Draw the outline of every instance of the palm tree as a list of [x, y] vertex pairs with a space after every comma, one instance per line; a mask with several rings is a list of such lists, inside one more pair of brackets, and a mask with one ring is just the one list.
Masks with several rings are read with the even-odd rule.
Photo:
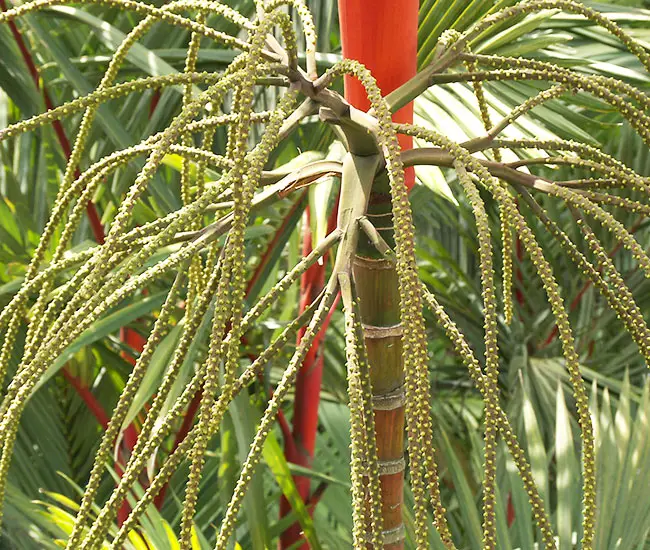
[[[650, 514], [641, 506], [607, 514], [610, 499], [631, 503], [641, 489], [629, 472], [642, 472], [648, 437], [644, 363], [648, 349], [643, 290], [650, 265], [645, 245], [647, 124], [645, 11], [605, 15], [565, 0], [488, 3], [422, 2], [418, 74], [384, 97], [370, 72], [358, 63], [315, 53], [339, 46], [327, 41], [334, 7], [325, 1], [314, 18], [302, 2], [225, 5], [198, 1], [153, 5], [116, 0], [78, 9], [38, 0], [0, 14], [3, 42], [10, 52], [0, 70], [3, 91], [3, 248], [2, 373], [9, 373], [2, 403], [0, 485], [5, 497], [5, 538], [22, 547], [53, 546], [59, 537], [68, 548], [137, 547], [227, 547], [234, 537], [245, 548], [266, 548], [297, 519], [310, 547], [465, 547], [601, 547], [642, 545], [650, 525]], [[311, 469], [286, 463], [273, 428], [277, 416], [285, 443], [292, 437], [282, 406], [311, 347], [331, 320], [324, 346], [326, 365], [319, 422], [324, 432]], [[312, 293], [297, 313], [294, 283], [315, 263], [327, 277], [322, 292]], [[337, 91], [344, 73], [362, 81], [372, 110], [353, 107]], [[400, 480], [408, 463], [403, 513], [390, 515], [388, 475]], [[300, 258], [299, 219], [308, 203], [313, 241]], [[392, 122], [391, 114], [415, 99], [416, 124]], [[398, 412], [404, 406], [408, 461], [402, 462]], [[412, 166], [422, 184], [408, 196], [404, 168]], [[307, 499], [291, 473], [319, 483]], [[399, 153], [398, 134], [415, 137], [417, 148]], [[41, 509], [28, 502], [39, 488], [50, 491]], [[280, 492], [293, 512], [276, 521]], [[134, 340], [124, 328], [144, 336], [142, 349], [130, 349]], [[616, 461], [595, 449], [619, 449]], [[343, 314], [333, 308], [340, 291]]]

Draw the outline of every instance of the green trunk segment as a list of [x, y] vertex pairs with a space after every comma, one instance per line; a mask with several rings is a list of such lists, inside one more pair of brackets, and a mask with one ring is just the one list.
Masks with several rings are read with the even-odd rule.
[[[404, 382], [401, 362], [402, 352], [402, 344], [400, 336], [390, 336], [383, 338], [368, 338], [367, 336], [365, 341], [368, 355], [369, 362], [373, 367], [371, 374], [371, 379], [374, 393], [379, 395], [393, 392], [401, 388]], [[363, 284], [363, 275], [355, 270], [355, 276], [358, 277], [359, 284]]]
[[398, 278], [393, 264], [386, 260], [372, 259], [357, 255], [354, 262], [355, 280], [361, 308], [362, 322], [367, 325], [383, 327], [394, 326], [400, 324]]
[[[373, 225], [389, 246], [393, 249], [395, 248], [392, 208], [389, 179], [384, 168], [375, 176], [366, 215]], [[370, 241], [365, 235], [359, 240], [358, 252], [359, 256], [367, 258], [380, 259], [384, 259], [383, 255]], [[395, 305], [395, 310], [399, 311], [399, 306]]]
[[[385, 548], [400, 549], [404, 544], [404, 529], [402, 517], [404, 473], [404, 370], [403, 366], [398, 279], [394, 264], [384, 259], [364, 233], [360, 232], [358, 246], [353, 268], [356, 291], [359, 299], [360, 315], [363, 326], [373, 394], [373, 404], [382, 497], [382, 513]], [[387, 243], [394, 247], [391, 206], [386, 172], [380, 172], [375, 179], [366, 215]]]

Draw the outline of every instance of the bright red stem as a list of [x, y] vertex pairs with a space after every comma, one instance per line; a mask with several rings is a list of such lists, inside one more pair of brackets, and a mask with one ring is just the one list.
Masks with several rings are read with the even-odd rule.
[[[338, 0], [343, 57], [360, 61], [376, 79], [383, 95], [387, 95], [415, 75], [417, 70], [417, 50], [418, 0]], [[370, 106], [365, 89], [356, 78], [345, 76], [345, 98], [357, 108], [367, 110]], [[395, 122], [406, 123], [413, 123], [413, 104], [409, 103], [392, 116]], [[400, 135], [399, 140], [402, 149], [411, 149], [413, 142], [412, 137]], [[415, 179], [413, 168], [408, 168], [406, 172], [406, 182], [409, 189], [414, 185]]]
[[[358, 60], [368, 68], [376, 79], [384, 95], [392, 91], [416, 74], [417, 66], [417, 25], [419, 4], [417, 0], [374, 0], [339, 0], [338, 4], [343, 52], [344, 57]], [[295, 394], [293, 444], [297, 449], [292, 454], [290, 445], [285, 446], [285, 453], [288, 461], [310, 468], [313, 458], [318, 422], [318, 408], [323, 365], [322, 352], [319, 348], [322, 336], [320, 334], [308, 354], [298, 375]], [[324, 283], [325, 265], [315, 265], [306, 272], [301, 280], [301, 310], [317, 296]], [[370, 107], [366, 92], [362, 85], [355, 78], [345, 77], [345, 96], [355, 107], [366, 110]], [[295, 523], [281, 537], [280, 548], [288, 548], [300, 540], [300, 527]], [[412, 102], [393, 115], [394, 122], [413, 123], [413, 107]], [[309, 501], [309, 478], [294, 476], [299, 493], [305, 502]], [[305, 226], [303, 255], [311, 252], [311, 237], [307, 221]], [[412, 148], [412, 137], [400, 135], [399, 139], [402, 149]], [[414, 185], [415, 177], [413, 169], [409, 168], [406, 173], [406, 184], [409, 189]], [[281, 503], [281, 516], [286, 515], [291, 509], [284, 498]], [[306, 543], [299, 547], [303, 550], [308, 548]]]
[[[314, 456], [318, 423], [318, 412], [324, 360], [321, 346], [325, 333], [338, 304], [339, 296], [337, 296], [319, 333], [315, 339], [302, 365], [297, 377], [294, 403], [293, 430], [288, 433], [279, 416], [280, 425], [284, 436], [284, 452], [288, 462], [311, 468]], [[303, 312], [322, 290], [325, 280], [327, 255], [321, 263], [313, 265], [301, 278], [301, 287], [299, 311]], [[294, 481], [304, 503], [314, 502], [309, 509], [311, 515], [316, 503], [310, 495], [310, 478], [303, 476], [294, 476]], [[284, 532], [280, 540], [280, 548], [289, 548], [302, 538], [300, 525], [296, 522]], [[303, 221], [303, 257], [312, 252], [312, 237], [310, 227], [309, 209], [307, 209]], [[328, 218], [328, 233], [334, 230], [339, 207], [335, 207]], [[291, 512], [291, 506], [283, 495], [280, 505], [280, 516], [284, 517]], [[304, 328], [298, 332], [297, 344], [304, 336]], [[306, 544], [301, 548], [307, 548]]]
[[[285, 436], [285, 445], [284, 450], [287, 461], [309, 468], [312, 464], [314, 454], [318, 421], [318, 409], [324, 360], [319, 347], [323, 332], [321, 331], [310, 348], [297, 375], [294, 404], [293, 429], [290, 439]], [[325, 261], [321, 264], [315, 264], [301, 276], [299, 313], [302, 313], [311, 302], [317, 298], [324, 284], [325, 278]], [[280, 548], [289, 548], [302, 537], [300, 524], [296, 523], [285, 530], [280, 539]], [[303, 218], [303, 257], [312, 251], [312, 240], [309, 209], [307, 209]], [[308, 502], [310, 488], [310, 478], [302, 476], [294, 476], [294, 480], [303, 502]], [[282, 496], [279, 515], [283, 517], [290, 513], [291, 507], [287, 500]], [[299, 344], [305, 332], [304, 328], [298, 332], [297, 344]], [[305, 543], [302, 548], [309, 548]]]
[[101, 404], [87, 386], [77, 377], [70, 373], [70, 372], [66, 367], [63, 371], [63, 375], [67, 382], [72, 386], [104, 430], [108, 427], [109, 419]]

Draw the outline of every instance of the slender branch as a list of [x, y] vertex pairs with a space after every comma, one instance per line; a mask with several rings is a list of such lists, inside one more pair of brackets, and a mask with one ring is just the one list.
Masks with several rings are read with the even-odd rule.
[[[159, 445], [170, 429], [172, 420], [183, 412], [198, 388], [204, 370], [199, 370], [161, 423], [163, 427], [154, 434], [152, 432], [156, 418], [173, 383], [177, 372], [189, 348], [190, 343], [207, 306], [209, 297], [214, 293], [216, 282], [216, 271], [212, 279], [207, 285], [203, 293], [202, 304], [192, 308], [191, 317], [184, 325], [184, 331], [174, 356], [140, 433], [138, 444], [127, 467], [125, 475], [111, 499], [114, 503], [130, 486], [145, 463], [147, 458]], [[334, 231], [326, 239], [298, 264], [249, 311], [242, 321], [242, 331], [246, 330], [285, 290], [299, 278], [302, 273], [340, 239], [340, 232]], [[252, 381], [261, 370], [282, 348], [294, 332], [305, 323], [319, 302], [315, 302], [301, 315], [286, 327], [279, 337], [253, 363], [240, 377], [233, 391], [233, 396]], [[166, 486], [168, 478], [171, 474], [192, 443], [192, 436], [188, 434], [164, 464], [157, 476], [152, 482], [145, 497], [151, 499]], [[131, 515], [122, 527], [125, 529], [136, 520], [140, 509], [137, 505]], [[215, 406], [220, 411], [224, 405], [225, 394]], [[230, 342], [230, 334], [225, 340], [223, 346]]]

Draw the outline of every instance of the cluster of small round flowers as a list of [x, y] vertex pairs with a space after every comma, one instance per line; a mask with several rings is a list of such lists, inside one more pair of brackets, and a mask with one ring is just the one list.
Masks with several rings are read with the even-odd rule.
[[[496, 422], [513, 459], [528, 495], [533, 512], [533, 518], [541, 533], [546, 548], [556, 548], [553, 529], [533, 477], [531, 468], [520, 445], [507, 417], [499, 404], [496, 414]], [[433, 294], [429, 292], [423, 284], [422, 291], [424, 300], [435, 316], [440, 326], [444, 331], [468, 370], [470, 375], [486, 400], [487, 397], [487, 380], [475, 355], [461, 331], [438, 302]]]

